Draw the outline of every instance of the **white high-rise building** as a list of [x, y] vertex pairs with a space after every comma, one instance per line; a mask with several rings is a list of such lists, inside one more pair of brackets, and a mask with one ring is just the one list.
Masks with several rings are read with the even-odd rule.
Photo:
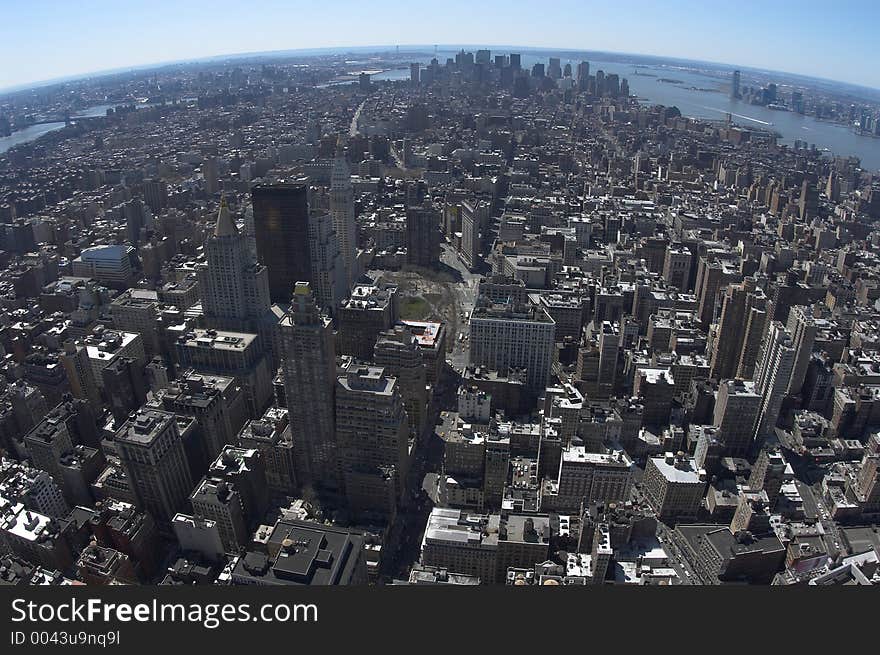
[[518, 307], [507, 305], [494, 305], [482, 299], [473, 310], [470, 322], [470, 338], [469, 365], [486, 367], [506, 375], [510, 368], [526, 369], [527, 386], [530, 391], [541, 393], [549, 383], [554, 354], [555, 322], [543, 308], [531, 301]]
[[198, 274], [202, 297], [202, 306], [206, 318], [219, 323], [217, 327], [241, 328], [240, 322], [260, 317], [270, 308], [270, 302], [267, 269], [255, 260], [248, 243], [248, 237], [239, 231], [224, 199], [221, 204], [213, 234], [209, 236], [205, 244], [206, 262], [199, 267]]
[[795, 365], [796, 351], [790, 334], [780, 322], [773, 322], [765, 339], [758, 361], [754, 380], [756, 389], [761, 398], [761, 406], [759, 415], [757, 437], [761, 437], [770, 434], [775, 427], [778, 420], [783, 400], [789, 387]]
[[806, 373], [819, 327], [812, 314], [812, 308], [807, 306], [796, 306], [791, 308], [786, 327], [791, 336], [796, 352], [794, 365], [788, 391], [790, 395], [800, 394], [804, 382]]
[[357, 269], [357, 236], [355, 220], [353, 187], [351, 181], [351, 172], [343, 150], [342, 138], [340, 137], [337, 147], [337, 151], [331, 171], [330, 208], [334, 228], [336, 233], [345, 273], [346, 286], [349, 290], [359, 275]]
[[338, 307], [348, 294], [346, 272], [331, 215], [323, 211], [314, 211], [310, 213], [308, 226], [312, 276], [311, 285], [318, 305], [334, 315]]

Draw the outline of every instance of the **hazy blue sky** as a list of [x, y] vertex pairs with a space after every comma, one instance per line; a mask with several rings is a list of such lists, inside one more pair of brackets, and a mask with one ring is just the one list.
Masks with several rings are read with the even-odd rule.
[[382, 0], [279, 1], [275, 0], [0, 0], [0, 88], [95, 71], [232, 53], [303, 48], [406, 44], [503, 44], [640, 53], [696, 59], [806, 74], [880, 88], [879, 0], [626, 0], [622, 1], [416, 0], [393, 2]]

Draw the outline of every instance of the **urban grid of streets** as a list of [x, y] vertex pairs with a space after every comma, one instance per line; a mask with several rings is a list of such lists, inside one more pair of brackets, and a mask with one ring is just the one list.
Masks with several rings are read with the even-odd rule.
[[[826, 152], [732, 113], [720, 120], [688, 118], [676, 107], [641, 102], [624, 75], [564, 56], [460, 51], [424, 64], [422, 53], [380, 54], [357, 61], [343, 55], [241, 58], [91, 78], [0, 96], [0, 130], [7, 136], [46, 125], [46, 134], [0, 153], [0, 347], [0, 449], [0, 577], [8, 584], [637, 584], [875, 584], [880, 582], [880, 261], [880, 176], [856, 157]], [[851, 90], [770, 75], [626, 62], [633, 76], [694, 93], [719, 93], [742, 105], [834, 123], [867, 140], [880, 133], [880, 102]], [[690, 75], [713, 81], [711, 88], [684, 85]]]

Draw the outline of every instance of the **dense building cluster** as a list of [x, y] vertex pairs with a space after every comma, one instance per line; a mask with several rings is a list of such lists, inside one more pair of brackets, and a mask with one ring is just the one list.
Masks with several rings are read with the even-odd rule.
[[[240, 585], [452, 584], [475, 585], [880, 584], [880, 270], [880, 176], [850, 159], [784, 144], [770, 131], [685, 117], [674, 107], [648, 106], [631, 95], [627, 79], [553, 57], [526, 70], [519, 55], [478, 50], [410, 69], [409, 80], [373, 81], [368, 73], [334, 82], [343, 67], [333, 58], [271, 64], [220, 63], [104, 78], [44, 91], [43, 104], [56, 110], [63, 91], [119, 99], [103, 116], [79, 120], [0, 156], [0, 584], [207, 584]], [[734, 92], [772, 105], [768, 90], [739, 88]]]

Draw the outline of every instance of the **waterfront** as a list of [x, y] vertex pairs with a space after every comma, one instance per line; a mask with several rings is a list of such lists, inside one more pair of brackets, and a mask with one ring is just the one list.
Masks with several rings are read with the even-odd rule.
[[[8, 137], [0, 137], [0, 155], [15, 146], [33, 141], [46, 134], [64, 127], [65, 122], [53, 122], [33, 125], [14, 132]], [[95, 118], [105, 116], [108, 109], [116, 108], [120, 103], [114, 104], [100, 104], [72, 113], [70, 118]], [[155, 103], [141, 103], [135, 105], [138, 110], [145, 107], [155, 106]], [[195, 101], [195, 98], [183, 98], [183, 102]]]
[[[859, 135], [846, 126], [790, 112], [773, 110], [729, 98], [728, 81], [707, 74], [686, 70], [673, 65], [637, 64], [609, 61], [589, 60], [591, 74], [600, 69], [606, 74], [612, 73], [628, 79], [630, 92], [646, 103], [677, 107], [684, 116], [722, 121], [729, 112], [734, 123], [744, 126], [774, 130], [780, 134], [782, 143], [793, 145], [795, 140], [803, 141], [834, 155], [859, 157], [864, 168], [875, 171], [880, 169], [880, 139]], [[537, 62], [546, 64], [552, 53], [522, 53], [522, 66], [527, 71]], [[410, 73], [407, 67], [394, 69], [374, 76], [375, 80], [408, 80]], [[449, 57], [455, 58], [456, 51], [442, 50], [435, 54], [442, 66]], [[569, 62], [575, 70], [580, 59], [561, 58], [561, 66]], [[423, 65], [430, 64], [431, 55], [420, 60]], [[663, 83], [660, 78], [674, 79], [677, 83]]]
[[32, 141], [50, 132], [64, 127], [65, 122], [55, 122], [44, 124], [32, 125], [14, 132], [9, 137], [0, 137], [0, 155], [15, 146]]
[[[658, 104], [677, 107], [684, 116], [714, 120], [723, 120], [729, 112], [734, 123], [744, 126], [774, 130], [780, 134], [782, 143], [792, 145], [798, 140], [814, 146], [830, 155], [858, 156], [864, 168], [875, 171], [880, 170], [880, 139], [859, 135], [847, 126], [785, 111], [777, 111], [729, 98], [727, 79], [669, 64], [634, 64], [621, 61], [589, 60], [591, 72], [602, 70], [628, 79], [631, 93], [647, 104]], [[34, 140], [47, 133], [61, 128], [65, 124], [61, 122], [28, 127], [0, 140], [0, 154], [14, 146]], [[403, 66], [374, 74], [371, 79], [398, 81], [409, 79], [409, 66]], [[522, 67], [528, 71], [537, 62], [546, 64], [551, 53], [524, 53], [522, 55]], [[101, 104], [75, 113], [73, 117], [96, 117], [105, 115], [107, 109], [115, 105]], [[435, 55], [442, 65], [449, 58], [455, 58], [456, 50], [439, 50]], [[575, 70], [580, 60], [561, 57], [562, 66], [569, 62]], [[422, 65], [429, 65], [432, 55], [425, 55], [419, 59]], [[353, 83], [348, 81], [334, 81], [320, 86]]]

